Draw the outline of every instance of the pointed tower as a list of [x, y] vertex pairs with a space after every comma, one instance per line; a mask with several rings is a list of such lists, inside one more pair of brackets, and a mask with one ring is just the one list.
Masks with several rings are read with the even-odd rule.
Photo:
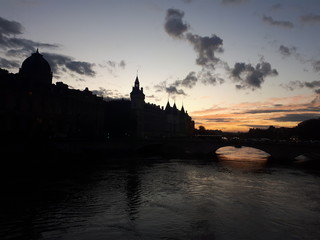
[[173, 114], [178, 114], [178, 109], [175, 102], [174, 103], [174, 104], [172, 108]]
[[171, 111], [171, 107], [169, 101], [169, 99], [166, 105], [165, 110], [166, 113], [170, 113]]
[[145, 96], [143, 92], [143, 88], [140, 89], [140, 83], [138, 77], [138, 75], [135, 80], [134, 85], [130, 94], [130, 96], [133, 110], [134, 109], [142, 109], [144, 105]]
[[135, 136], [139, 138], [143, 138], [144, 136], [144, 114], [145, 100], [144, 102], [145, 96], [143, 92], [143, 88], [140, 88], [140, 83], [137, 75], [135, 80], [134, 85], [130, 94], [131, 102], [131, 109], [133, 116], [135, 120]]
[[182, 104], [181, 113], [185, 114], [184, 106]]

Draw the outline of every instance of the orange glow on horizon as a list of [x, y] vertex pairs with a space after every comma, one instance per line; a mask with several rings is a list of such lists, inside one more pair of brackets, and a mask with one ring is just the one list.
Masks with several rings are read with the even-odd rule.
[[195, 127], [203, 126], [207, 129], [216, 130], [220, 130], [226, 132], [246, 132], [251, 128], [268, 128], [269, 126], [280, 127], [287, 127], [289, 128], [294, 127], [301, 122], [303, 117], [308, 118], [320, 117], [319, 109], [320, 107], [319, 97], [313, 95], [305, 96], [301, 95], [301, 96], [288, 97], [284, 98], [271, 98], [265, 101], [259, 102], [249, 102], [241, 103], [225, 106], [220, 106], [216, 105], [211, 108], [192, 112], [191, 115], [195, 122]]

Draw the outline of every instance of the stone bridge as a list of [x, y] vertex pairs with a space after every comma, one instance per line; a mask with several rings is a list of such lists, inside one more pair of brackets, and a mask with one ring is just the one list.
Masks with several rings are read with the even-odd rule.
[[293, 161], [297, 157], [301, 155], [311, 155], [314, 157], [320, 157], [320, 143], [288, 142], [276, 142], [272, 141], [266, 142], [251, 141], [245, 140], [231, 141], [227, 141], [204, 139], [171, 139], [169, 140], [153, 140], [136, 143], [135, 147], [137, 151], [148, 153], [162, 153], [170, 155], [171, 154], [182, 154], [192, 156], [200, 155], [205, 156], [214, 156], [219, 148], [227, 146], [231, 146], [242, 147], [242, 146], [255, 148], [263, 151], [270, 155], [268, 159], [280, 161]]

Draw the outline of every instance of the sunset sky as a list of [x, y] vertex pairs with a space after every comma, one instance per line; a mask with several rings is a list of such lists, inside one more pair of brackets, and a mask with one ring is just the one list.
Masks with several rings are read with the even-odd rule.
[[144, 0], [0, 0], [0, 67], [14, 73], [18, 72], [23, 60], [38, 48], [51, 65], [55, 82], [61, 81], [73, 88], [82, 90], [87, 87], [96, 94], [108, 98], [128, 98], [137, 73], [147, 101], [164, 107], [169, 99], [171, 105], [176, 104], [178, 108], [184, 107], [195, 121], [197, 126], [202, 125], [209, 129], [217, 129], [225, 131], [246, 131], [253, 127], [265, 128], [271, 125], [278, 127], [293, 127], [303, 120], [320, 117], [320, 0]]

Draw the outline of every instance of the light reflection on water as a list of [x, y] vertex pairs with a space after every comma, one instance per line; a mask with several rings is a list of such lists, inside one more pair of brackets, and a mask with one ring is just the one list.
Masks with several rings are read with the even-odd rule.
[[226, 146], [228, 147], [223, 147], [217, 150], [216, 153], [218, 155], [218, 159], [222, 165], [229, 166], [235, 168], [243, 169], [248, 170], [254, 170], [263, 168], [266, 166], [268, 158], [270, 155], [261, 150], [249, 147], [242, 147]]
[[130, 164], [118, 163], [102, 165], [93, 170], [81, 169], [65, 176], [38, 181], [25, 179], [15, 186], [13, 194], [4, 194], [2, 198], [5, 202], [0, 205], [0, 239], [64, 239], [68, 240], [105, 239], [252, 239], [319, 239], [320, 233], [320, 177], [297, 169], [274, 168], [263, 171], [237, 171], [233, 168], [210, 161], [173, 159], [171, 160], [152, 160], [138, 161]]

